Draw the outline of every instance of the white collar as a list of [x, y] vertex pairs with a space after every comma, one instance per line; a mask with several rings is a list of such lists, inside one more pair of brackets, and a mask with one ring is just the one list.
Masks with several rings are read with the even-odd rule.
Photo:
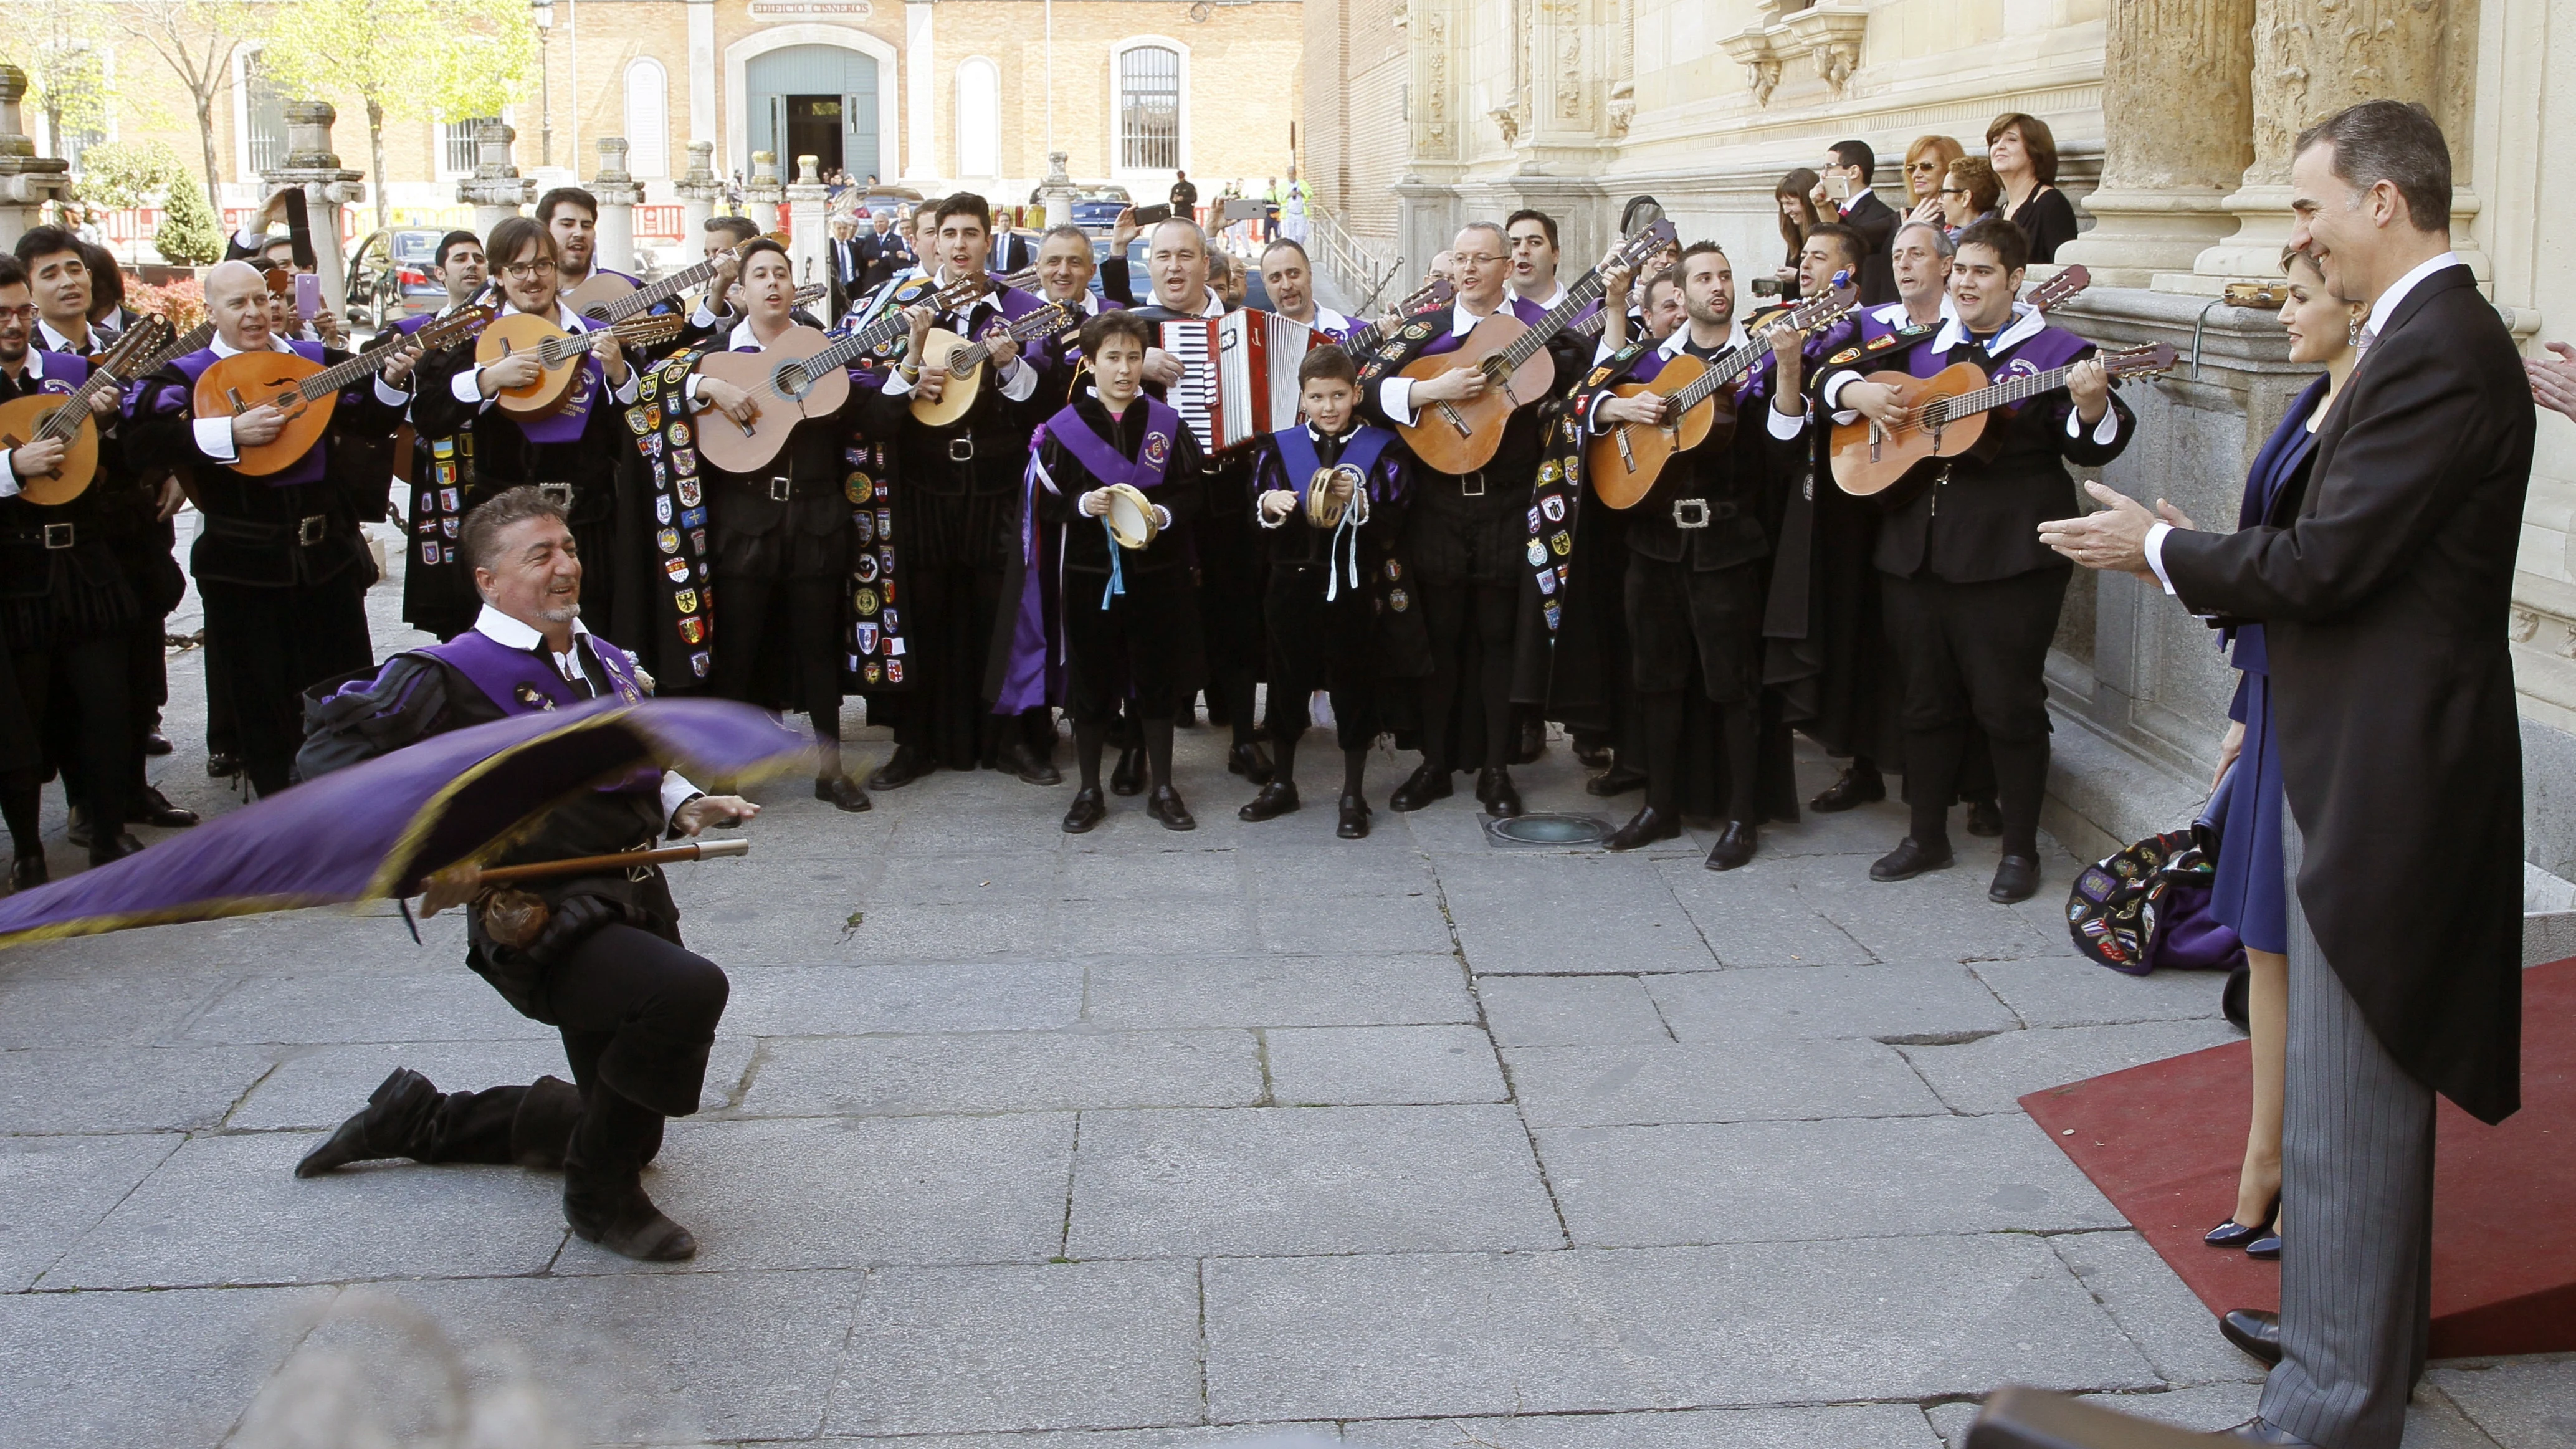
[[[1354, 411], [1351, 425], [1344, 433], [1332, 436], [1334, 441], [1345, 442], [1352, 437], [1365, 425], [1365, 421]], [[1319, 443], [1327, 440], [1327, 435], [1321, 432], [1313, 423], [1308, 422], [1304, 429], [1309, 435], [1310, 439]]]
[[23, 377], [28, 380], [41, 381], [45, 376], [43, 358], [51, 349], [30, 345], [26, 353]]
[[1516, 284], [1507, 286], [1507, 305], [1510, 296], [1517, 296], [1524, 300], [1532, 301], [1543, 309], [1552, 309], [1566, 299], [1568, 294], [1560, 278], [1554, 285], [1551, 295], [1544, 298], [1538, 298], [1520, 290]]
[[[559, 293], [549, 318], [565, 331], [578, 331], [587, 330], [587, 321], [569, 307]], [[504, 302], [509, 313], [515, 315], [524, 314], [515, 302]]]
[[[728, 334], [726, 346], [728, 351], [760, 351], [763, 347], [749, 318], [745, 317]], [[790, 326], [791, 331], [796, 325], [791, 319]]]
[[1870, 186], [1864, 185], [1841, 205], [1841, 212], [1846, 215], [1856, 206], [1860, 200], [1871, 197], [1873, 193]]
[[1313, 330], [1345, 335], [1353, 326], [1349, 318], [1319, 304], [1313, 304], [1314, 319], [1301, 323]]
[[[1212, 287], [1203, 286], [1204, 303], [1197, 311], [1185, 314], [1201, 318], [1212, 318], [1222, 316], [1225, 310], [1224, 302]], [[1162, 306], [1157, 294], [1148, 305]], [[1183, 309], [1170, 309], [1178, 312]]]
[[[83, 350], [63, 334], [57, 331], [48, 323], [38, 318], [38, 339], [31, 346], [68, 355], [78, 355]], [[89, 328], [93, 345], [106, 342], [105, 330], [93, 322]]]
[[[210, 348], [218, 358], [238, 355], [245, 350], [230, 345], [218, 331], [211, 340]], [[268, 338], [270, 346], [265, 350], [275, 352], [293, 352], [291, 346], [273, 332]]]
[[[1901, 300], [1874, 308], [1871, 314], [1881, 323], [1901, 328], [1913, 325], [1907, 305]], [[1940, 295], [1939, 316], [1943, 322], [1955, 322], [1957, 318], [1955, 307], [1945, 291]], [[2016, 302], [2017, 313], [2023, 310], [2021, 304]]]
[[1507, 292], [1493, 312], [1482, 314], [1473, 314], [1462, 296], [1457, 298], [1453, 306], [1453, 335], [1463, 337], [1488, 316], [1513, 314], [1512, 297], [1507, 287]]
[[578, 670], [579, 640], [590, 632], [578, 617], [572, 623], [576, 646], [568, 653], [556, 653], [547, 647], [543, 634], [533, 627], [485, 603], [475, 621], [474, 630], [509, 648], [532, 652], [542, 651], [551, 657], [560, 673], [569, 681]]
[[[1989, 355], [2001, 352], [2035, 335], [2047, 326], [2044, 314], [2024, 310], [1986, 347]], [[1949, 311], [1942, 330], [1933, 341], [1933, 351], [1944, 353], [1972, 340], [1970, 333], [1955, 311]]]
[[2414, 289], [2429, 277], [2446, 268], [2461, 265], [2460, 259], [2454, 251], [2446, 251], [2416, 266], [2383, 292], [2372, 306], [2364, 328], [2374, 338], [2385, 331], [2395, 310]]
[[[1689, 340], [1690, 324], [1687, 318], [1657, 347], [1658, 353], [1668, 360], [1682, 354]], [[1741, 347], [1750, 340], [1741, 320], [1731, 320], [1726, 338], [1720, 348], [1721, 352]]]

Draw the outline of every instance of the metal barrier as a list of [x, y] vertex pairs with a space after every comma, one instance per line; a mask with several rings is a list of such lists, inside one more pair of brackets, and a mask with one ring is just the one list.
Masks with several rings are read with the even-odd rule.
[[1318, 210], [1311, 195], [1307, 200], [1308, 252], [1318, 270], [1334, 279], [1351, 300], [1350, 315], [1367, 316], [1374, 311], [1402, 270], [1402, 258], [1384, 254], [1381, 250], [1352, 236], [1331, 214]]

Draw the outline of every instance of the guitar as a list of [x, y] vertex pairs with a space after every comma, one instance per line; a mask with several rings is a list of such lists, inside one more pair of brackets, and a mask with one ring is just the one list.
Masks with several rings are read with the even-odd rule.
[[37, 505], [52, 506], [69, 502], [85, 491], [95, 477], [100, 443], [92, 396], [99, 381], [117, 383], [120, 393], [133, 378], [144, 375], [135, 365], [168, 341], [171, 329], [164, 319], [148, 315], [140, 319], [99, 356], [88, 379], [71, 393], [37, 393], [0, 405], [0, 447], [15, 449], [37, 441], [58, 440], [65, 444], [64, 456], [50, 473], [21, 479], [20, 496]]
[[[808, 418], [830, 416], [843, 406], [850, 392], [846, 364], [906, 334], [909, 325], [901, 311], [890, 311], [866, 327], [836, 338], [810, 327], [793, 327], [757, 353], [709, 352], [697, 363], [698, 373], [742, 386], [758, 410], [751, 424], [737, 423], [721, 412], [708, 410], [697, 428], [699, 453], [710, 465], [727, 472], [745, 475], [768, 464], [783, 449], [795, 425]], [[927, 302], [943, 311], [970, 304], [984, 289], [983, 278], [963, 278]]]
[[[1406, 318], [1423, 311], [1446, 305], [1454, 299], [1455, 289], [1449, 279], [1435, 277], [1423, 286], [1399, 301], [1391, 310], [1398, 319]], [[1356, 358], [1380, 345], [1387, 325], [1383, 320], [1369, 323], [1355, 330], [1342, 345]]]
[[1605, 267], [1632, 268], [1676, 239], [1672, 222], [1659, 220], [1624, 240], [1610, 260], [1586, 273], [1536, 325], [1525, 325], [1505, 308], [1479, 322], [1455, 351], [1420, 358], [1402, 369], [1400, 375], [1420, 381], [1472, 366], [1486, 378], [1486, 390], [1473, 400], [1435, 402], [1417, 411], [1414, 421], [1398, 428], [1417, 458], [1436, 472], [1457, 475], [1479, 470], [1499, 449], [1509, 418], [1518, 407], [1544, 398], [1554, 388], [1554, 366], [1544, 346], [1603, 294]]
[[[1851, 496], [1873, 496], [1889, 490], [1927, 459], [1956, 457], [1976, 447], [1984, 433], [1987, 413], [2063, 387], [2075, 364], [1992, 383], [1974, 363], [1960, 362], [1929, 378], [1877, 374], [1872, 381], [1885, 377], [1905, 415], [1891, 427], [1862, 418], [1835, 428], [1830, 449], [1836, 485]], [[2113, 379], [2154, 374], [2173, 368], [2179, 354], [2167, 343], [2097, 354], [2096, 359]]]
[[[543, 417], [561, 409], [571, 393], [573, 379], [598, 335], [596, 331], [566, 332], [547, 317], [531, 313], [514, 313], [491, 323], [481, 330], [476, 349], [477, 364], [490, 365], [518, 352], [536, 349], [543, 370], [537, 379], [523, 387], [504, 390], [493, 399], [502, 411], [514, 417]], [[639, 316], [609, 327], [622, 346], [649, 346], [672, 339], [685, 329], [687, 320], [675, 314]]]
[[[341, 393], [356, 381], [373, 376], [402, 352], [397, 346], [363, 352], [329, 367], [292, 352], [245, 352], [215, 361], [197, 380], [192, 397], [195, 413], [200, 419], [240, 414], [262, 405], [276, 407], [288, 416], [284, 429], [268, 444], [242, 445], [233, 469], [248, 476], [266, 476], [288, 468], [310, 451], [326, 429]], [[489, 307], [464, 308], [411, 334], [427, 351], [450, 345], [485, 325], [495, 314]]]
[[[743, 243], [720, 251], [691, 266], [652, 283], [639, 285], [625, 277], [598, 271], [561, 298], [574, 312], [594, 322], [614, 324], [646, 312], [712, 278], [723, 263], [734, 259]], [[768, 238], [784, 245], [790, 240], [784, 233], [771, 233]]]
[[[1617, 511], [1631, 508], [1647, 496], [1672, 455], [1702, 446], [1723, 419], [1731, 431], [1734, 421], [1733, 398], [1724, 391], [1771, 352], [1767, 342], [1753, 338], [1706, 363], [1685, 353], [1668, 359], [1652, 382], [1616, 384], [1611, 391], [1622, 398], [1652, 393], [1666, 397], [1667, 405], [1661, 424], [1621, 422], [1596, 435], [1587, 445], [1587, 473], [1604, 505]], [[1769, 324], [1808, 333], [1830, 325], [1858, 307], [1857, 288], [1845, 288], [1796, 306]]]
[[[956, 422], [974, 405], [982, 386], [983, 366], [992, 352], [990, 338], [970, 343], [953, 332], [934, 328], [925, 336], [919, 367], [939, 370], [945, 375], [941, 396], [935, 403], [916, 391], [910, 404], [913, 417], [926, 426], [941, 427]], [[1065, 332], [1084, 320], [1065, 303], [1048, 303], [1008, 324], [1008, 336], [1020, 343]]]

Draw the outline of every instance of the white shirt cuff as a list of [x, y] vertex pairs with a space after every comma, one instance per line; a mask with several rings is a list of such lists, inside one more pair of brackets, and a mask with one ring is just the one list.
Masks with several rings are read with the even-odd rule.
[[1597, 342], [1594, 361], [1596, 366], [1609, 360], [1621, 348], [1613, 345], [1607, 338], [1606, 331], [1603, 338]]
[[711, 312], [702, 300], [691, 315], [691, 326], [701, 330], [712, 329], [731, 313], [719, 314]]
[[1784, 414], [1775, 406], [1766, 402], [1763, 411], [1768, 421], [1768, 427], [1771, 437], [1781, 441], [1791, 441], [1796, 439], [1804, 432], [1807, 420], [1803, 412]]
[[408, 389], [389, 382], [381, 376], [374, 378], [374, 388], [377, 398], [386, 405], [396, 407], [406, 406], [411, 401], [411, 395]]
[[2161, 559], [2161, 550], [2164, 538], [2174, 530], [2172, 525], [2159, 521], [2152, 525], [2144, 541], [2143, 551], [2150, 568], [2154, 573], [2168, 595], [2175, 595], [2176, 591]]
[[1386, 378], [1381, 384], [1380, 406], [1389, 418], [1399, 425], [1409, 426], [1413, 424], [1416, 416], [1410, 397], [1414, 380], [1403, 376]]
[[246, 229], [236, 234], [235, 241], [237, 245], [246, 250], [257, 251], [268, 234], [258, 231]]
[[1037, 369], [1016, 356], [1003, 379], [1003, 397], [1014, 402], [1024, 402], [1034, 395], [1038, 381]]
[[1850, 383], [1861, 379], [1861, 373], [1844, 372], [1828, 380], [1820, 395], [1821, 402], [1828, 408], [1838, 410], [1838, 404], [1842, 390]]
[[[2118, 412], [2106, 405], [2103, 417], [2093, 428], [2093, 441], [2106, 447], [2118, 440]], [[2068, 420], [2068, 438], [2081, 440], [2083, 435], [2080, 414], [2071, 411]]]
[[15, 497], [21, 490], [21, 483], [14, 471], [14, 449], [0, 449], [0, 498]]
[[913, 381], [905, 377], [900, 366], [889, 371], [881, 390], [886, 395], [899, 396], [907, 396], [914, 391]]
[[665, 770], [660, 787], [660, 796], [666, 827], [679, 808], [691, 797], [703, 793], [683, 775], [674, 770]]
[[192, 425], [195, 443], [199, 452], [208, 459], [227, 464], [237, 461], [239, 455], [232, 433], [232, 419], [228, 417], [195, 419]]
[[478, 405], [487, 405], [490, 400], [484, 397], [479, 388], [479, 375], [482, 369], [479, 364], [467, 368], [455, 375], [451, 383], [451, 393], [460, 402]]
[[640, 395], [641, 368], [629, 365], [626, 381], [621, 385], [612, 387], [611, 395], [619, 405], [632, 406]]

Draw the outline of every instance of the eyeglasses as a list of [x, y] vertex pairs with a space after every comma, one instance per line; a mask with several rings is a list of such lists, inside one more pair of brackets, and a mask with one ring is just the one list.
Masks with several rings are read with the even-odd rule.
[[1453, 259], [1456, 264], [1464, 266], [1493, 265], [1510, 260], [1505, 255], [1476, 253], [1474, 254], [1455, 254]]
[[23, 304], [12, 307], [0, 306], [0, 320], [10, 320], [25, 322], [33, 320], [37, 314], [37, 308], [32, 304]]
[[1944, 187], [1937, 193], [1944, 197], [1966, 197], [1971, 193], [1962, 189]]
[[529, 280], [538, 276], [554, 274], [557, 270], [557, 263], [550, 259], [541, 259], [533, 261], [507, 264], [501, 268], [503, 274], [514, 280]]

